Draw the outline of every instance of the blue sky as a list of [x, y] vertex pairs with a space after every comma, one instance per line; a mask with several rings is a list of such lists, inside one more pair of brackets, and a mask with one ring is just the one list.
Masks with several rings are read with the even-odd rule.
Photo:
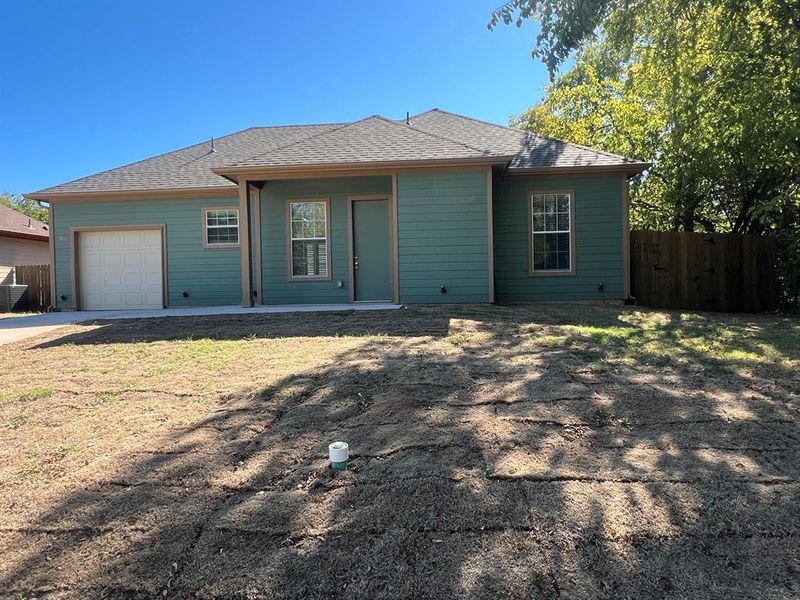
[[377, 113], [396, 118], [437, 107], [504, 124], [540, 98], [547, 76], [545, 67], [530, 56], [537, 26], [485, 28], [491, 12], [502, 0], [363, 1], [355, 2], [113, 1], [7, 2], [3, 10], [5, 27], [0, 76], [0, 191], [28, 192], [252, 126], [353, 120]]

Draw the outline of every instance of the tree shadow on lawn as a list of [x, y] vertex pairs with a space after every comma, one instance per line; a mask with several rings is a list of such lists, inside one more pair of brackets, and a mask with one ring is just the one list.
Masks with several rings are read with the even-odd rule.
[[[569, 339], [555, 347], [541, 343], [560, 316], [518, 309], [494, 317], [484, 311], [447, 313], [447, 336], [415, 335], [365, 339], [355, 348], [340, 353], [324, 368], [290, 375], [264, 390], [223, 400], [215, 413], [137, 453], [120, 456], [102, 483], [66, 496], [21, 529], [3, 532], [7, 556], [0, 584], [10, 595], [46, 592], [81, 597], [313, 598], [328, 597], [379, 598], [665, 598], [785, 598], [800, 593], [800, 551], [796, 542], [800, 520], [797, 403], [777, 379], [744, 375], [727, 362], [699, 352], [687, 343], [672, 363], [660, 355], [653, 368], [629, 368], [619, 362], [620, 354], [643, 345], [647, 332], [635, 333], [600, 342], [582, 330], [566, 332]], [[337, 438], [351, 442], [350, 470], [338, 474], [327, 469], [327, 444]], [[610, 316], [602, 310], [586, 323], [602, 326]], [[769, 373], [796, 380], [797, 373], [782, 373], [779, 365]], [[407, 331], [426, 330], [420, 324], [406, 323]], [[404, 319], [425, 318], [410, 312]]]
[[416, 311], [418, 317], [412, 320], [399, 318], [395, 311], [343, 311], [295, 314], [268, 314], [201, 316], [88, 321], [80, 324], [94, 328], [67, 334], [39, 344], [36, 348], [48, 348], [70, 345], [118, 344], [163, 341], [196, 340], [200, 339], [225, 340], [268, 339], [302, 337], [354, 336], [358, 337], [381, 336], [395, 337], [426, 336], [441, 337], [447, 335], [449, 317], [437, 309]]

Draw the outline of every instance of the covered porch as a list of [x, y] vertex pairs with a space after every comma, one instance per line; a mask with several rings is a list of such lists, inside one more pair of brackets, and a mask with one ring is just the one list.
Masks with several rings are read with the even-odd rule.
[[383, 303], [399, 303], [396, 177], [392, 175], [356, 176], [248, 181], [240, 185], [239, 230], [242, 261], [242, 306], [294, 304]]
[[432, 168], [361, 169], [344, 171], [244, 173], [238, 176], [238, 227], [241, 258], [241, 294], [243, 307], [286, 304], [369, 303], [493, 303], [492, 172], [490, 165], [467, 165]]

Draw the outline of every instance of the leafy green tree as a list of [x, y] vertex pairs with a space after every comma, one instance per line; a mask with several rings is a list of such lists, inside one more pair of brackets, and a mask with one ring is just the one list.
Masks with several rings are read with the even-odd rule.
[[[632, 224], [636, 227], [676, 230], [729, 231], [739, 233], [775, 233], [779, 241], [781, 278], [787, 298], [796, 302], [800, 293], [800, 113], [800, 4], [795, 0], [513, 0], [494, 13], [489, 27], [533, 18], [542, 25], [532, 55], [543, 60], [552, 76], [543, 101], [514, 120], [523, 128], [653, 162], [653, 167], [632, 185]], [[558, 70], [569, 57], [574, 64], [563, 73]]]
[[36, 202], [21, 195], [5, 192], [0, 195], [0, 204], [11, 208], [36, 220], [46, 223], [48, 220], [48, 209], [42, 207]]

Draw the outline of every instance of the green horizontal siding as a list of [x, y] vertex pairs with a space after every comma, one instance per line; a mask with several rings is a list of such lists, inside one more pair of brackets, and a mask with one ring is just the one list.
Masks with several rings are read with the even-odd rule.
[[[350, 301], [349, 290], [349, 266], [347, 197], [351, 195], [380, 194], [392, 195], [391, 177], [349, 177], [332, 179], [273, 181], [267, 182], [261, 190], [262, 301], [266, 304], [311, 304], [346, 303]], [[287, 235], [288, 227], [287, 204], [290, 198], [330, 198], [331, 240], [331, 281], [318, 281], [289, 280], [287, 249]], [[337, 281], [342, 281], [342, 287], [337, 287]]]
[[[488, 270], [487, 177], [486, 171], [439, 171], [398, 173], [398, 227], [400, 300], [405, 303], [480, 303], [489, 301]], [[439, 292], [442, 285], [447, 287], [446, 295]]]
[[[495, 259], [495, 274], [497, 301], [508, 302], [522, 301], [624, 299], [622, 178], [616, 175], [604, 177], [579, 177], [559, 179], [513, 178], [496, 179], [493, 189]], [[528, 195], [530, 191], [575, 190], [576, 275], [556, 276], [528, 276]], [[599, 283], [604, 283], [605, 292], [597, 289]]]
[[[207, 199], [173, 199], [71, 202], [54, 204], [53, 219], [55, 247], [56, 305], [59, 309], [74, 308], [74, 292], [71, 281], [70, 228], [121, 225], [147, 225], [162, 224], [166, 226], [168, 305], [173, 306], [205, 306], [237, 304], [241, 302], [240, 248], [204, 248], [202, 242], [203, 237], [202, 209], [206, 207], [238, 206], [237, 198], [211, 198]], [[185, 291], [189, 294], [185, 299], [181, 293]], [[61, 295], [65, 295], [68, 299], [62, 302]]]

